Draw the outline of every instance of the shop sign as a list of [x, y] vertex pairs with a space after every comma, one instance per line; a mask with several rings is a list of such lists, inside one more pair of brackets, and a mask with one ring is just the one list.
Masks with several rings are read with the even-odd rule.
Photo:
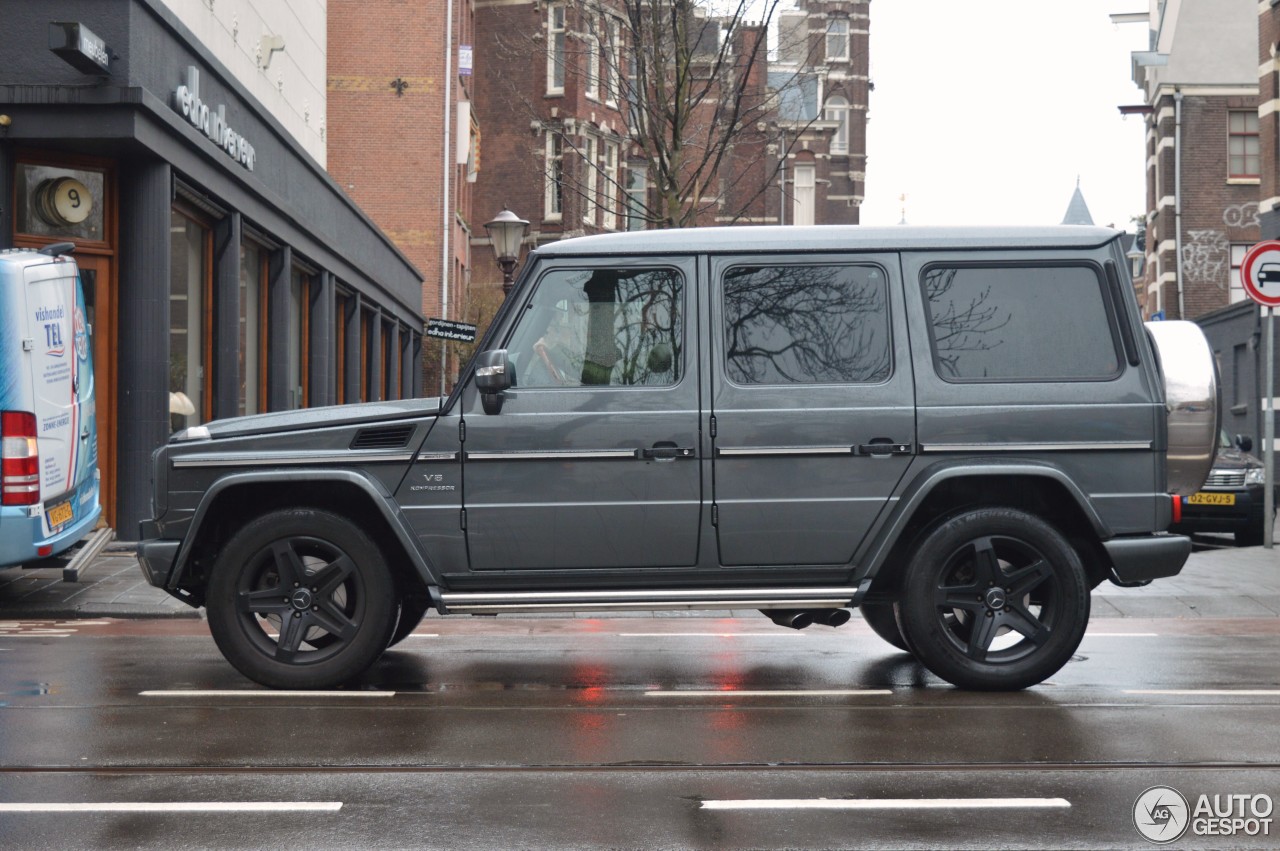
[[49, 29], [49, 46], [51, 51], [82, 72], [93, 74], [109, 74], [111, 51], [103, 40], [79, 22], [51, 22]]
[[213, 109], [199, 97], [199, 70], [193, 66], [188, 66], [186, 83], [178, 86], [175, 92], [175, 109], [215, 144], [248, 170], [253, 171], [256, 158], [254, 146], [243, 136], [227, 125], [225, 117], [226, 105], [220, 104]]

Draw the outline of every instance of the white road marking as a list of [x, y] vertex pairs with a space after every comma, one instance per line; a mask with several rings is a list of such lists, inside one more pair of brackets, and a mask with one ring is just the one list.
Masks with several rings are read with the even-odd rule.
[[1145, 695], [1198, 696], [1280, 696], [1280, 689], [1179, 689], [1157, 690], [1123, 690], [1124, 694]]
[[336, 812], [343, 806], [342, 802], [305, 802], [271, 801], [221, 802], [193, 801], [189, 802], [113, 802], [91, 803], [14, 803], [0, 804], [0, 812], [53, 813], [96, 812], [294, 812]]
[[405, 637], [406, 639], [411, 638], [438, 638], [441, 636], [439, 634], [429, 633], [412, 633]]
[[763, 632], [748, 633], [708, 632], [683, 632], [677, 633], [665, 632], [637, 632], [635, 633], [617, 633], [617, 637], [779, 637], [794, 638], [803, 637], [802, 633], [797, 632], [787, 633]]
[[798, 697], [821, 696], [888, 696], [894, 693], [889, 689], [837, 690], [735, 690], [652, 690], [643, 692], [646, 697], [715, 697], [719, 698], [740, 697]]
[[958, 809], [1071, 808], [1070, 802], [1062, 798], [949, 798], [927, 799], [768, 799], [712, 800], [702, 801], [701, 808], [713, 810], [800, 809], [851, 810], [880, 810]]
[[1159, 637], [1158, 633], [1146, 633], [1132, 632], [1128, 633], [1086, 632], [1084, 637], [1088, 638], [1093, 637], [1123, 638], [1132, 637]]
[[336, 691], [274, 690], [148, 690], [139, 692], [140, 697], [206, 698], [210, 697], [219, 698], [229, 697], [258, 698], [264, 697], [273, 698], [289, 698], [294, 697], [317, 698], [324, 697], [347, 698], [388, 698], [396, 696], [397, 692], [393, 691]]
[[71, 637], [71, 633], [51, 633], [33, 632], [11, 633], [0, 631], [0, 638], [64, 638]]

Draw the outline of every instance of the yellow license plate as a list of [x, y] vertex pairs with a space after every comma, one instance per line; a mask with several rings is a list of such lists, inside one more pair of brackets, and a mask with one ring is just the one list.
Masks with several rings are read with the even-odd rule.
[[1230, 506], [1235, 504], [1235, 494], [1229, 493], [1213, 493], [1199, 492], [1188, 497], [1186, 501], [1188, 504], [1205, 505], [1221, 505]]
[[73, 508], [70, 500], [58, 504], [48, 509], [47, 512], [50, 527], [55, 528], [69, 521], [73, 518]]

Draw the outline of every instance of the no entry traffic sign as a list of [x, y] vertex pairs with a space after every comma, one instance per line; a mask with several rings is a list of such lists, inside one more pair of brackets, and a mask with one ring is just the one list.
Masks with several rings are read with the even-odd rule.
[[1264, 306], [1273, 307], [1280, 306], [1280, 240], [1268, 240], [1254, 245], [1247, 252], [1242, 263], [1240, 271], [1243, 287], [1251, 299]]

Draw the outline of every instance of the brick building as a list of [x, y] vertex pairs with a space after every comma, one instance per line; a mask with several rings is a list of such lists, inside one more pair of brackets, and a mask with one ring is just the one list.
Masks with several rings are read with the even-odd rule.
[[[868, 0], [802, 0], [796, 9], [778, 13], [779, 59], [767, 62], [763, 27], [738, 19], [707, 18], [694, 6], [684, 30], [688, 51], [631, 51], [629, 45], [654, 35], [633, 17], [636, 10], [621, 0], [567, 0], [547, 3], [530, 0], [476, 0], [477, 114], [486, 132], [483, 166], [476, 186], [475, 206], [486, 217], [506, 206], [531, 222], [527, 242], [532, 246], [576, 235], [659, 226], [773, 223], [856, 223], [863, 194], [868, 66]], [[691, 71], [693, 106], [685, 117], [687, 134], [699, 141], [686, 149], [683, 164], [664, 174], [667, 151], [656, 151], [649, 100], [662, 98], [652, 80], [670, 70], [653, 67], [665, 55]], [[716, 150], [714, 127], [734, 126], [722, 161], [708, 169], [690, 151]], [[500, 275], [491, 259], [476, 259], [476, 279], [496, 284]], [[679, 183], [689, 187], [676, 214], [664, 188]], [[483, 233], [472, 237], [477, 254], [490, 251]]]
[[779, 103], [777, 123], [780, 133], [796, 135], [796, 141], [786, 147], [786, 163], [780, 171], [779, 183], [784, 189], [776, 209], [779, 217], [768, 221], [784, 224], [857, 224], [865, 186], [867, 109], [869, 90], [869, 0], [798, 0], [795, 9], [779, 13], [779, 57], [770, 67], [770, 84], [776, 89], [792, 84]]
[[1223, 4], [1214, 0], [1182, 0], [1181, 4], [1159, 1], [1147, 15], [1121, 16], [1117, 19], [1146, 22], [1150, 31], [1150, 50], [1133, 55], [1134, 80], [1143, 91], [1145, 104], [1130, 110], [1144, 113], [1146, 122], [1147, 186], [1146, 273], [1137, 286], [1145, 315], [1192, 319], [1244, 299], [1237, 271], [1246, 249], [1259, 239], [1258, 72], [1252, 51], [1224, 49], [1225, 45], [1253, 45], [1256, 31], [1255, 8], [1244, 4]]
[[[424, 277], [421, 311], [425, 317], [464, 318], [471, 262], [470, 236], [475, 224], [470, 197], [478, 166], [480, 127], [473, 109], [469, 46], [473, 45], [474, 13], [469, 0], [409, 4], [393, 0], [331, 0], [328, 4], [328, 170], [340, 186], [359, 204], [415, 265]], [[428, 391], [439, 387], [443, 347], [427, 339], [423, 353]], [[451, 376], [457, 369], [456, 352], [444, 372]], [[441, 33], [453, 32], [447, 46]], [[363, 309], [349, 302], [348, 313]], [[370, 319], [376, 332], [380, 320]]]
[[1215, 351], [1222, 385], [1223, 427], [1228, 433], [1262, 437], [1254, 443], [1259, 452], [1265, 444], [1263, 414], [1265, 399], [1261, 311], [1244, 293], [1238, 270], [1247, 248], [1261, 239], [1280, 237], [1280, 137], [1277, 45], [1280, 40], [1280, 12], [1274, 4], [1221, 3], [1216, 0], [1153, 0], [1148, 13], [1112, 15], [1114, 22], [1146, 23], [1150, 32], [1149, 50], [1133, 54], [1134, 81], [1144, 90], [1145, 104], [1121, 110], [1143, 113], [1147, 124], [1147, 194], [1146, 271], [1137, 284], [1146, 315], [1193, 319], [1201, 326]]

